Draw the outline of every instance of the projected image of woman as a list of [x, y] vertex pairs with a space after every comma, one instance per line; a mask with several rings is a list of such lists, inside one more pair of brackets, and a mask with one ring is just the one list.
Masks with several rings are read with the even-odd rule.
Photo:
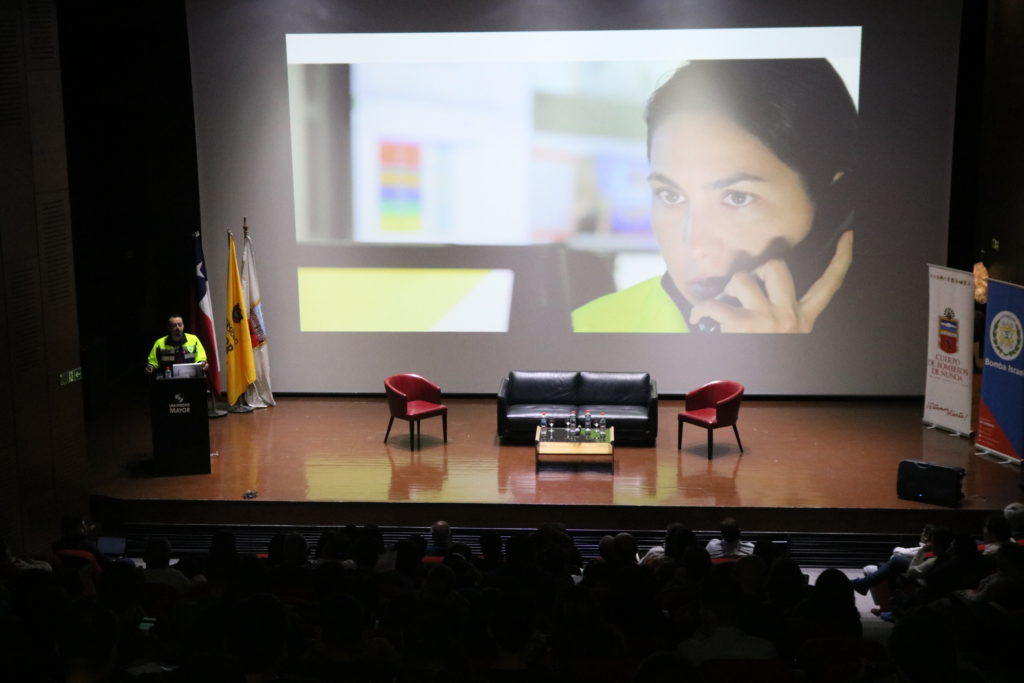
[[573, 311], [573, 329], [580, 332], [685, 332], [701, 328], [729, 332], [809, 332], [841, 286], [853, 259], [852, 211], [847, 198], [853, 167], [858, 114], [844, 83], [826, 59], [693, 61], [678, 69], [651, 97], [646, 111], [652, 227], [666, 265], [666, 274], [592, 301]]

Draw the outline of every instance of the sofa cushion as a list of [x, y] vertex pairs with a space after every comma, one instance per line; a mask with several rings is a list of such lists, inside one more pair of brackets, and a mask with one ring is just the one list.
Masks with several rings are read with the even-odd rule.
[[515, 404], [508, 407], [507, 417], [511, 422], [526, 419], [538, 424], [542, 415], [546, 414], [548, 418], [556, 420], [558, 426], [564, 426], [564, 421], [568, 418], [570, 410], [575, 409], [575, 406], [567, 404], [546, 404], [531, 403], [527, 404]]
[[541, 414], [546, 413], [548, 418], [554, 420], [557, 426], [564, 426], [567, 417], [572, 406], [566, 405], [538, 404], [517, 404], [510, 407], [506, 418], [507, 430], [508, 434], [518, 434], [532, 438], [536, 427], [540, 424]]
[[528, 403], [552, 405], [576, 403], [577, 372], [543, 371], [510, 371], [506, 398], [509, 404], [517, 404]]
[[584, 371], [579, 373], [579, 384], [577, 392], [578, 403], [582, 405], [593, 404], [647, 406], [650, 395], [650, 377], [648, 372], [606, 372]]

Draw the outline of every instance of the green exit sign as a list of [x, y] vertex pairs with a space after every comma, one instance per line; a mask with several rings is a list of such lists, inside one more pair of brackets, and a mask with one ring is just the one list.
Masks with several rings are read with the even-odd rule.
[[80, 380], [82, 379], [82, 368], [80, 367], [59, 373], [59, 385], [64, 386]]

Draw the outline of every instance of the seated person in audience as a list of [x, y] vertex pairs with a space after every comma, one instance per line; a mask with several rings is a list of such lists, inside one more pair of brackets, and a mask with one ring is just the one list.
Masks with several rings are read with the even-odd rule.
[[729, 578], [740, 588], [742, 600], [738, 623], [747, 634], [771, 640], [776, 646], [777, 652], [782, 656], [783, 650], [779, 644], [784, 642], [789, 622], [788, 617], [784, 617], [767, 603], [767, 582], [770, 566], [760, 555], [752, 554], [727, 565]]
[[431, 536], [430, 541], [426, 548], [425, 557], [442, 557], [446, 555], [450, 546], [452, 541], [451, 528], [448, 522], [440, 520], [434, 523], [431, 528]]
[[539, 525], [536, 534], [538, 548], [541, 553], [550, 552], [554, 556], [559, 556], [564, 563], [576, 582], [581, 578], [582, 568], [584, 563], [581, 554], [572, 537], [568, 532], [565, 523], [560, 522], [547, 522]]
[[[346, 530], [331, 529], [323, 532], [319, 538], [314, 553], [313, 563], [317, 565], [335, 563], [349, 569], [355, 569], [358, 563], [353, 559], [354, 545], [353, 539]], [[372, 560], [368, 557], [367, 562], [373, 562], [370, 566], [374, 566], [377, 560], [376, 554], [374, 554]]]
[[959, 598], [998, 605], [999, 609], [1009, 612], [1018, 612], [1024, 609], [1024, 546], [1013, 543], [1001, 546], [996, 556], [996, 571], [980, 580], [977, 590], [965, 590], [958, 593]]
[[52, 571], [51, 565], [45, 561], [18, 557], [13, 554], [5, 538], [0, 537], [0, 581], [6, 580], [23, 571], [33, 569], [37, 569], [45, 571]]
[[870, 589], [884, 582], [893, 581], [899, 576], [904, 574], [912, 565], [919, 564], [929, 557], [932, 552], [931, 544], [934, 526], [928, 523], [923, 529], [920, 536], [920, 543], [916, 546], [906, 548], [897, 546], [893, 551], [889, 559], [881, 565], [869, 565], [864, 568], [865, 576], [853, 580], [852, 584], [855, 590], [862, 595], [866, 595]]
[[919, 598], [924, 602], [942, 597], [956, 590], [977, 588], [982, 578], [990, 572], [990, 565], [983, 557], [974, 538], [970, 534], [962, 533], [955, 536], [947, 552], [939, 554], [933, 566], [919, 578], [922, 587]]
[[[642, 590], [649, 590], [650, 571], [639, 567], [638, 548], [636, 538], [627, 532], [621, 532], [613, 536], [609, 534], [602, 537], [597, 545], [600, 558], [590, 563], [584, 573], [584, 578], [590, 575], [609, 579], [613, 584], [631, 591], [638, 588], [638, 582], [644, 584]], [[596, 565], [603, 565], [603, 569], [592, 572]]]
[[501, 566], [504, 560], [502, 549], [502, 538], [499, 532], [493, 531], [484, 531], [479, 536], [479, 541], [480, 555], [473, 558], [473, 560], [480, 572], [485, 574]]
[[277, 561], [272, 563], [268, 558], [267, 574], [270, 584], [270, 592], [285, 599], [303, 599], [308, 597], [312, 587], [312, 577], [315, 566], [310, 560], [309, 545], [302, 534], [293, 531], [284, 533]]
[[671, 614], [681, 635], [687, 635], [695, 631], [699, 622], [699, 595], [705, 583], [712, 574], [713, 564], [704, 546], [698, 543], [685, 548], [679, 561], [678, 569], [671, 572], [669, 576], [661, 576], [661, 587], [657, 599], [660, 607]]
[[712, 559], [725, 558], [735, 558], [752, 554], [755, 544], [741, 540], [741, 530], [736, 519], [729, 517], [723, 519], [720, 526], [721, 538], [709, 541], [706, 548]]
[[152, 538], [147, 541], [143, 556], [145, 567], [143, 571], [145, 582], [162, 584], [170, 586], [180, 594], [185, 594], [191, 586], [191, 581], [179, 570], [170, 566], [171, 554], [171, 545], [168, 540], [161, 538]]
[[730, 573], [730, 577], [740, 588], [744, 595], [759, 602], [763, 602], [764, 590], [769, 566], [758, 554], [741, 557], [732, 567]]
[[903, 617], [913, 609], [932, 602], [957, 590], [976, 588], [985, 571], [985, 563], [974, 539], [968, 534], [954, 534], [946, 529], [936, 528], [933, 534], [934, 556], [907, 571], [906, 577], [893, 596], [891, 615], [879, 615], [888, 620]]
[[942, 683], [977, 679], [962, 676], [958, 669], [958, 659], [953, 631], [948, 622], [930, 608], [926, 607], [913, 613], [896, 623], [887, 639], [887, 649], [896, 670], [895, 681], [913, 683]]
[[742, 598], [739, 587], [733, 581], [719, 577], [713, 577], [703, 587], [700, 597], [700, 615], [701, 623], [697, 633], [679, 644], [678, 650], [692, 665], [699, 666], [703, 661], [725, 659], [763, 660], [776, 658], [776, 649], [771, 641], [763, 638], [750, 636], [738, 626], [739, 610]]
[[1011, 525], [1009, 520], [1002, 514], [991, 515], [986, 521], [983, 530], [983, 542], [985, 546], [983, 551], [983, 555], [990, 558], [994, 558], [1002, 546], [1008, 544], [1013, 544]]
[[419, 589], [426, 577], [426, 568], [422, 560], [424, 556], [423, 552], [422, 539], [411, 536], [394, 543], [394, 569], [385, 573], [392, 574], [398, 586], [402, 591], [411, 593]]
[[598, 554], [598, 558], [606, 564], [615, 564], [616, 560], [615, 537], [610, 534], [605, 534], [599, 540], [597, 548]]
[[923, 580], [932, 569], [940, 557], [944, 555], [950, 551], [954, 538], [954, 534], [950, 529], [943, 527], [933, 527], [931, 534], [931, 542], [916, 555], [910, 566], [904, 573], [907, 579], [916, 584], [920, 585]]
[[66, 515], [61, 520], [61, 536], [53, 545], [53, 551], [68, 550], [85, 551], [93, 555], [99, 565], [103, 569], [107, 569], [114, 563], [113, 559], [107, 556], [98, 549], [95, 540], [96, 529], [94, 525], [80, 516]]
[[695, 535], [683, 524], [679, 522], [672, 522], [667, 526], [664, 546], [655, 546], [649, 549], [640, 560], [641, 566], [655, 566], [661, 563], [666, 556], [680, 561], [685, 546], [697, 541]]
[[665, 548], [668, 544], [668, 537], [671, 533], [674, 527], [683, 525], [677, 522], [671, 522], [666, 529], [666, 535], [664, 545], [651, 547], [643, 556], [640, 561], [641, 566], [652, 566], [661, 560], [665, 553]]
[[352, 558], [355, 568], [365, 573], [373, 574], [386, 548], [383, 533], [375, 524], [368, 524], [360, 528], [351, 525], [345, 529], [347, 535], [353, 540], [352, 551]]
[[327, 598], [313, 608], [318, 615], [312, 646], [304, 655], [297, 669], [311, 681], [349, 680], [356, 681], [394, 681], [400, 672], [401, 655], [386, 638], [371, 635], [370, 624], [372, 617], [358, 600], [350, 595], [341, 594]]
[[[897, 616], [904, 614], [913, 606], [921, 603], [920, 594], [929, 574], [941, 557], [950, 552], [954, 536], [952, 531], [944, 527], [932, 527], [928, 539], [915, 556], [910, 566], [901, 575], [897, 575], [891, 585], [892, 591], [890, 599], [887, 603], [873, 609], [872, 612], [887, 621], [895, 621]], [[856, 590], [860, 591], [856, 579], [853, 583]]]
[[825, 570], [819, 575], [812, 588], [809, 597], [796, 611], [796, 619], [802, 641], [820, 638], [837, 638], [859, 640], [863, 634], [860, 614], [856, 606], [854, 593], [849, 580], [843, 572], [833, 567]]
[[615, 535], [613, 542], [614, 554], [619, 563], [626, 565], [636, 565], [639, 561], [638, 544], [635, 537], [631, 534], [627, 532], [621, 532]]
[[462, 589], [475, 589], [483, 582], [483, 575], [473, 562], [473, 551], [466, 543], [453, 543], [450, 547], [449, 553], [443, 558], [443, 563], [451, 568], [454, 572], [457, 588]]
[[235, 534], [229, 529], [220, 529], [212, 535], [204, 565], [204, 574], [210, 582], [217, 584], [223, 584], [234, 578], [237, 574], [241, 558], [237, 548]]
[[764, 586], [766, 606], [780, 617], [785, 618], [792, 614], [796, 608], [808, 598], [810, 592], [809, 577], [802, 570], [797, 562], [790, 557], [786, 556], [776, 559], [769, 567]]
[[764, 538], [757, 540], [754, 544], [753, 555], [758, 556], [769, 566], [777, 559], [788, 554], [788, 541], [774, 541]]
[[1014, 540], [1018, 542], [1024, 542], [1024, 503], [1018, 502], [1014, 502], [1007, 505], [1004, 509], [1003, 514], [1010, 523], [1011, 527], [1011, 534]]

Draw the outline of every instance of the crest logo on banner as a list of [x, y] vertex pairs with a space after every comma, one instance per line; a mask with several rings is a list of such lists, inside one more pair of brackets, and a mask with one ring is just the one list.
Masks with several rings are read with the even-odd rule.
[[[972, 433], [973, 357], [973, 296], [974, 274], [939, 266], [929, 265], [929, 315], [928, 344], [927, 348], [924, 423], [963, 435]], [[969, 315], [960, 316], [964, 311], [972, 311]]]
[[1012, 311], [1004, 310], [994, 316], [989, 329], [990, 340], [994, 353], [1005, 361], [1014, 361], [1020, 354], [1024, 337], [1020, 321]]
[[939, 346], [945, 353], [954, 354], [958, 351], [959, 322], [953, 309], [948, 306], [939, 317]]

